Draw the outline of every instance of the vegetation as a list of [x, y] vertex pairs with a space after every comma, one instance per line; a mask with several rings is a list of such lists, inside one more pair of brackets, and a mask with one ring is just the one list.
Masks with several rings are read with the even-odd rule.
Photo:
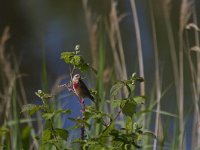
[[[158, 0], [141, 1], [131, 0], [126, 2], [129, 4], [128, 12], [123, 9], [120, 1], [110, 0], [82, 0], [82, 4], [87, 28], [91, 55], [91, 64], [87, 63], [84, 58], [86, 54], [81, 51], [79, 46], [76, 46], [74, 51], [69, 51], [61, 53], [61, 58], [69, 65], [70, 71], [68, 74], [72, 77], [73, 73], [76, 71], [87, 77], [91, 77], [94, 88], [90, 90], [91, 94], [95, 97], [96, 102], [85, 106], [85, 109], [79, 117], [74, 117], [70, 115], [75, 111], [62, 106], [66, 105], [60, 101], [62, 96], [60, 92], [53, 91], [63, 87], [73, 93], [70, 89], [70, 82], [66, 84], [59, 86], [61, 78], [58, 79], [51, 91], [47, 90], [47, 73], [45, 62], [43, 65], [43, 82], [44, 88], [35, 92], [36, 96], [40, 99], [40, 104], [36, 103], [28, 104], [25, 90], [22, 82], [24, 74], [20, 74], [18, 62], [12, 54], [8, 57], [6, 50], [8, 41], [11, 37], [9, 27], [5, 27], [0, 40], [0, 150], [21, 149], [110, 149], [183, 149], [199, 149], [200, 145], [199, 106], [200, 86], [200, 68], [199, 17], [198, 8], [199, 2], [194, 0], [184, 0], [176, 1], [168, 0], [156, 1]], [[128, 28], [133, 30], [132, 38], [135, 49], [132, 50], [127, 43], [127, 38], [124, 34], [123, 25], [128, 20]], [[152, 71], [147, 68], [147, 51], [150, 51], [152, 57], [151, 62]], [[147, 18], [148, 29], [143, 26], [142, 21]], [[64, 124], [66, 120], [73, 122], [74, 126], [69, 126]], [[74, 98], [70, 97], [65, 97], [66, 101]], [[151, 44], [146, 44], [146, 37]], [[133, 56], [133, 52], [138, 57]], [[145, 13], [138, 10], [142, 9]], [[131, 52], [127, 54], [128, 49]], [[109, 56], [110, 59], [105, 59]]]
[[[74, 139], [70, 142], [75, 143], [79, 143], [82, 149], [127, 149], [140, 148], [142, 147], [141, 143], [144, 135], [149, 135], [154, 136], [154, 134], [148, 131], [145, 131], [141, 125], [136, 122], [141, 114], [141, 111], [136, 111], [138, 106], [144, 104], [145, 98], [144, 96], [135, 96], [135, 87], [137, 82], [143, 82], [143, 78], [138, 78], [134, 73], [131, 78], [128, 80], [119, 81], [112, 86], [110, 93], [113, 98], [112, 100], [106, 101], [100, 98], [97, 90], [92, 90], [96, 101], [100, 99], [104, 101], [104, 105], [110, 105], [113, 111], [109, 113], [97, 108], [90, 106], [86, 106], [82, 111], [82, 118], [73, 118], [69, 117], [67, 118], [75, 122], [75, 126], [71, 130], [81, 128], [81, 135], [78, 139]], [[29, 112], [30, 115], [32, 115], [38, 111], [42, 111], [42, 116], [45, 121], [45, 126], [44, 130], [41, 134], [41, 136], [36, 138], [42, 142], [41, 147], [45, 149], [46, 145], [52, 145], [56, 147], [56, 149], [69, 149], [70, 147], [64, 141], [68, 141], [68, 136], [70, 131], [62, 128], [54, 128], [55, 121], [54, 119], [56, 115], [65, 114], [69, 114], [71, 110], [60, 109], [56, 110], [51, 108], [49, 103], [49, 99], [53, 98], [53, 96], [45, 93], [40, 90], [35, 94], [42, 100], [42, 105], [29, 104], [22, 106], [22, 112]], [[73, 69], [71, 75], [75, 69], [86, 71], [91, 68], [89, 66], [79, 54], [79, 46], [76, 45], [75, 52], [64, 52], [61, 54], [61, 58], [64, 59], [67, 64], [73, 65]], [[116, 127], [118, 118], [123, 112], [124, 116], [123, 122], [124, 126]], [[127, 90], [127, 97], [119, 98], [117, 96], [120, 91], [126, 88]], [[96, 135], [94, 131], [99, 131]], [[90, 133], [87, 135], [84, 133]], [[116, 114], [116, 109], [118, 111]]]

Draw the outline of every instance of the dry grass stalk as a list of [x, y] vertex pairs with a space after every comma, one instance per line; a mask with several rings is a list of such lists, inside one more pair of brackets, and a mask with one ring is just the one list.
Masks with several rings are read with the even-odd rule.
[[82, 0], [82, 2], [84, 10], [86, 21], [87, 28], [89, 36], [89, 41], [91, 49], [92, 66], [95, 68], [98, 68], [98, 57], [97, 44], [98, 46], [97, 37], [97, 33], [98, 23], [99, 19], [97, 17], [95, 21], [92, 20], [92, 14], [91, 10], [88, 6], [88, 0]]
[[[112, 0], [111, 1], [111, 10], [109, 16], [109, 23], [106, 24], [106, 27], [108, 34], [111, 46], [113, 53], [116, 75], [117, 75], [117, 79], [127, 79], [127, 75], [125, 59], [122, 42], [119, 26], [119, 19], [117, 15], [116, 6], [116, 1]], [[88, 5], [88, 0], [82, 0], [83, 5], [86, 19], [86, 22], [89, 34], [90, 43], [93, 62], [93, 67], [96, 68], [97, 68], [98, 64], [98, 54], [97, 47], [98, 43], [97, 34], [98, 27], [99, 17], [93, 18], [91, 10]]]
[[184, 48], [183, 43], [183, 31], [188, 21], [190, 16], [191, 16], [191, 1], [190, 4], [188, 0], [182, 0], [181, 4], [180, 13], [180, 18], [179, 23], [180, 21], [179, 28], [179, 88], [178, 92], [179, 96], [178, 102], [179, 110], [179, 128], [180, 132], [179, 143], [179, 149], [184, 149], [184, 114], [184, 79], [184, 63], [183, 52]]
[[[132, 11], [134, 23], [134, 26], [136, 34], [136, 38], [137, 50], [138, 54], [139, 68], [139, 72], [140, 76], [141, 76], [145, 78], [144, 73], [143, 55], [142, 49], [142, 45], [140, 33], [140, 29], [139, 22], [138, 18], [137, 11], [135, 3], [135, 0], [130, 0]], [[143, 81], [140, 86], [140, 89], [141, 95], [145, 95], [145, 85]]]
[[[170, 1], [168, 0], [167, 2], [163, 1], [165, 22], [166, 24], [168, 37], [170, 49], [170, 51], [173, 67], [174, 80], [175, 84], [177, 101], [178, 106], [179, 122], [179, 149], [184, 149], [184, 109], [183, 111], [184, 103], [184, 61], [183, 52], [184, 48], [183, 43], [183, 31], [186, 24], [191, 13], [190, 14], [191, 4], [188, 0], [182, 0], [180, 8], [179, 24], [178, 39], [178, 45], [175, 44], [175, 41], [173, 31], [172, 29], [169, 10], [170, 10]], [[176, 46], [179, 47], [178, 54], [178, 56], [176, 50]]]
[[116, 2], [112, 0], [111, 3], [111, 9], [109, 17], [109, 23], [106, 24], [108, 34], [111, 46], [115, 64], [115, 69], [117, 77], [117, 79], [127, 79], [127, 75], [126, 66], [125, 58], [123, 50], [122, 42], [119, 25], [119, 19], [117, 15], [117, 6]]
[[10, 118], [9, 113], [10, 115], [11, 100], [12, 90], [15, 82], [15, 78], [13, 72], [12, 68], [11, 70], [11, 66], [10, 62], [5, 55], [6, 43], [9, 39], [10, 38], [10, 34], [9, 32], [10, 28], [8, 27], [6, 27], [3, 32], [2, 36], [0, 40], [0, 61], [2, 72], [2, 76], [5, 78], [2, 80], [5, 80], [3, 87], [4, 85], [4, 87], [2, 95], [4, 95], [4, 99], [2, 99], [2, 105], [1, 103], [3, 110], [2, 108], [0, 112], [3, 123], [6, 118], [8, 120]]
[[149, 2], [150, 6], [150, 11], [152, 27], [153, 41], [154, 46], [155, 62], [155, 71], [156, 87], [156, 96], [157, 106], [156, 111], [155, 128], [155, 134], [157, 138], [158, 139], [154, 139], [154, 143], [153, 148], [155, 150], [157, 149], [157, 140], [158, 140], [162, 137], [158, 135], [160, 134], [158, 133], [162, 134], [163, 133], [158, 130], [160, 129], [161, 131], [161, 126], [160, 111], [161, 107], [160, 103], [161, 97], [161, 90], [160, 75], [159, 62], [159, 58], [157, 42], [156, 32], [155, 21], [154, 15], [153, 11], [152, 2]]
[[[196, 66], [194, 63], [191, 57], [191, 53], [195, 53], [189, 50], [191, 49], [190, 48], [188, 43], [188, 51], [189, 65], [191, 73], [192, 79], [192, 93], [194, 101], [194, 118], [192, 140], [192, 149], [198, 149], [196, 148], [200, 147], [200, 113], [199, 107], [200, 89], [200, 53], [196, 51], [195, 54], [196, 54]], [[195, 45], [196, 47], [200, 47], [198, 28], [196, 30], [194, 27]], [[197, 24], [197, 19], [195, 7], [193, 7], [193, 21], [196, 26]]]
[[[19, 106], [23, 106], [22, 105], [27, 103], [26, 95], [25, 92], [23, 84], [21, 79], [22, 75], [17, 73], [19, 73], [19, 70], [14, 70], [11, 66], [11, 62], [8, 58], [5, 53], [6, 47], [6, 42], [9, 40], [10, 36], [10, 28], [8, 27], [6, 27], [0, 39], [0, 55], [1, 73], [2, 81], [3, 79], [4, 83], [2, 87], [1, 99], [1, 103], [2, 109], [0, 109], [0, 113], [3, 125], [7, 125], [5, 124], [9, 121], [12, 121], [13, 118], [12, 113], [13, 115], [12, 110], [11, 108], [13, 104], [12, 99], [12, 95], [15, 89], [16, 84], [18, 84], [16, 82], [18, 79], [19, 89], [18, 91], [17, 89], [16, 100]], [[35, 139], [33, 139], [33, 150], [34, 148], [38, 149], [38, 141]], [[3, 145], [5, 141], [5, 136], [2, 136], [1, 144], [0, 145]], [[35, 134], [35, 130], [31, 130], [31, 134], [34, 138]], [[13, 138], [12, 136], [10, 137], [11, 146], [12, 148], [14, 141], [11, 140]], [[32, 122], [28, 122], [29, 127], [33, 127]]]
[[[168, 38], [169, 42], [170, 52], [172, 62], [174, 79], [176, 92], [177, 101], [178, 105], [179, 112], [179, 149], [182, 149], [183, 133], [184, 128], [183, 127], [184, 124], [183, 119], [183, 82], [183, 55], [182, 48], [179, 52], [179, 63], [178, 61], [176, 51], [175, 41], [171, 24], [169, 10], [170, 10], [169, 6], [171, 5], [166, 5], [167, 4], [163, 3], [164, 12], [164, 16], [167, 29]], [[168, 3], [169, 4], [169, 0]]]
[[122, 71], [118, 72], [118, 73], [122, 72], [122, 78], [120, 79], [127, 79], [127, 75], [126, 66], [125, 57], [124, 53], [122, 40], [119, 26], [119, 22], [120, 20], [118, 16], [117, 15], [117, 5], [115, 1], [113, 0], [111, 0], [112, 4], [111, 2], [111, 9], [110, 18], [111, 20], [109, 21], [114, 21], [109, 23], [113, 24], [114, 28], [114, 34], [112, 35], [116, 35], [116, 41], [115, 41], [117, 45], [119, 53], [119, 57], [120, 59], [118, 61], [120, 60], [121, 64], [121, 67]]
[[[10, 28], [6, 26], [3, 32], [2, 36], [0, 40], [0, 56], [1, 72], [1, 76], [4, 77], [0, 80], [4, 81], [4, 83], [2, 87], [2, 91], [1, 95], [3, 95], [2, 99], [1, 100], [1, 104], [2, 108], [0, 112], [2, 124], [7, 124], [5, 123], [12, 119], [11, 107], [12, 103], [11, 104], [12, 96], [13, 89], [15, 85], [15, 75], [11, 67], [11, 63], [10, 62], [7, 58], [5, 54], [6, 46], [6, 42], [9, 40], [10, 36], [10, 31], [9, 33]], [[1, 140], [1, 144], [0, 145], [4, 145], [5, 139], [6, 141], [6, 137], [3, 133]], [[3, 149], [3, 147], [0, 148]]]

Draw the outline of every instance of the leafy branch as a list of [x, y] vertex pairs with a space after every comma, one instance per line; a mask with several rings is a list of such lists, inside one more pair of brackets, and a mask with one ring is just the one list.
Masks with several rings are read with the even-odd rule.
[[[65, 52], [61, 53], [61, 59], [65, 59], [63, 60], [68, 64], [73, 66], [73, 68], [74, 69], [70, 70], [70, 76], [72, 81], [72, 77], [75, 69], [76, 69], [82, 72], [87, 71], [90, 69], [96, 73], [95, 69], [92, 68], [89, 64], [90, 63], [86, 63], [81, 55], [79, 55], [80, 53], [80, 47], [81, 46], [77, 45], [76, 44], [75, 49], [73, 52]], [[79, 101], [81, 105], [82, 120], [84, 120], [85, 116], [84, 117], [85, 109], [85, 105], [84, 98], [81, 98]], [[81, 135], [81, 140], [84, 140], [85, 138], [85, 127], [84, 123], [81, 123], [80, 126], [81, 132], [80, 137]], [[72, 82], [71, 80], [69, 84], [69, 88], [71, 85], [71, 89], [73, 90], [72, 86]]]
[[35, 137], [39, 140], [41, 140], [43, 145], [50, 144], [55, 146], [57, 150], [62, 149], [61, 141], [67, 141], [68, 136], [69, 134], [67, 130], [59, 128], [55, 128], [54, 125], [54, 117], [57, 115], [66, 114], [70, 114], [71, 112], [72, 111], [63, 109], [55, 110], [51, 110], [50, 106], [49, 105], [49, 99], [55, 97], [50, 94], [42, 92], [44, 91], [38, 90], [38, 91], [34, 93], [39, 97], [43, 104], [39, 105], [31, 104], [24, 105], [21, 110], [21, 113], [25, 113], [26, 112], [30, 114], [28, 115], [32, 115], [39, 111], [41, 111], [43, 119], [46, 121], [46, 128], [43, 132], [41, 136]]
[[[66, 114], [70, 114], [72, 110], [68, 110], [61, 109], [55, 110], [50, 108], [49, 99], [53, 99], [54, 96], [39, 90], [35, 93], [40, 99], [43, 103], [41, 105], [31, 104], [24, 105], [21, 112], [25, 113], [26, 112], [32, 115], [39, 111], [42, 113], [42, 116], [46, 122], [46, 127], [42, 134], [37, 139], [42, 141], [42, 146], [45, 146], [47, 144], [51, 144], [55, 146], [57, 150], [65, 148], [61, 143], [68, 140], [69, 132], [68, 130], [72, 130], [80, 128], [81, 130], [80, 138], [74, 139], [72, 143], [79, 143], [81, 149], [127, 149], [140, 148], [142, 147], [141, 142], [144, 136], [150, 136], [154, 138], [156, 137], [152, 132], [144, 130], [142, 126], [138, 124], [136, 120], [141, 115], [138, 115], [139, 106], [144, 104], [146, 99], [145, 95], [135, 95], [135, 89], [138, 82], [142, 82], [145, 80], [141, 77], [137, 77], [134, 72], [130, 78], [130, 79], [118, 81], [111, 87], [110, 92], [110, 96], [112, 99], [108, 101], [113, 109], [115, 114], [108, 113], [95, 108], [92, 106], [86, 106], [83, 97], [79, 100], [81, 107], [82, 116], [75, 118], [69, 117], [67, 118], [75, 123], [74, 127], [67, 130], [59, 128], [54, 128], [54, 117], [57, 115]], [[96, 74], [96, 70], [89, 65], [83, 58], [80, 54], [80, 47], [78, 44], [73, 52], [65, 52], [61, 53], [61, 58], [68, 64], [73, 67], [70, 71], [71, 81], [75, 70], [79, 70], [81, 72], [92, 70]], [[73, 91], [72, 85], [72, 81], [69, 82], [58, 87], [67, 87], [68, 91]], [[126, 88], [128, 92], [127, 97], [118, 97], [119, 93], [123, 91], [124, 88]], [[97, 90], [93, 89], [89, 91], [95, 98], [96, 100], [99, 99]], [[96, 134], [89, 131], [93, 129], [96, 129], [103, 124], [103, 129]], [[115, 127], [118, 123], [120, 114], [124, 117], [119, 119], [125, 123], [119, 127]], [[90, 132], [92, 134], [87, 134]], [[106, 105], [107, 103], [103, 104]]]

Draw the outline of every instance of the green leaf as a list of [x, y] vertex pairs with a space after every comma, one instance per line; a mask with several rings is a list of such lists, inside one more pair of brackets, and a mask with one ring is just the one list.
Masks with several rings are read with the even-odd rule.
[[34, 104], [25, 104], [27, 105], [23, 105], [21, 109], [21, 113], [26, 112], [27, 112], [31, 115], [38, 111], [40, 108], [40, 107]]
[[136, 96], [138, 97], [134, 97], [134, 101], [138, 104], [136, 105], [144, 104], [144, 103], [146, 99], [146, 97], [144, 96]]
[[135, 94], [133, 92], [135, 88], [135, 85], [133, 84], [128, 83], [127, 82], [126, 87], [128, 91], [128, 98], [133, 96]]
[[81, 66], [81, 64], [83, 61], [82, 57], [78, 55], [75, 55], [72, 60], [71, 63], [77, 67]]
[[48, 120], [54, 117], [55, 116], [55, 112], [51, 112], [53, 113], [43, 113], [42, 117], [46, 119], [47, 120]]
[[133, 101], [127, 100], [126, 101], [122, 101], [121, 106], [122, 111], [126, 116], [130, 116], [132, 118], [133, 115], [136, 111], [137, 103]]
[[154, 138], [156, 138], [156, 137], [155, 133], [154, 133], [150, 131], [143, 131], [142, 135], [145, 135], [150, 136]]
[[119, 131], [115, 129], [114, 129], [110, 131], [110, 135], [115, 136], [113, 137], [117, 137], [119, 135]]
[[115, 108], [120, 107], [121, 103], [123, 100], [124, 99], [114, 99], [116, 100], [111, 100], [109, 101], [111, 104], [113, 108]]
[[111, 96], [116, 96], [121, 88], [122, 88], [126, 85], [121, 81], [118, 81], [117, 83], [113, 85], [110, 91]]
[[68, 64], [70, 64], [74, 66], [76, 68], [74, 69], [79, 69], [81, 71], [88, 71], [90, 68], [95, 74], [96, 72], [96, 70], [87, 63], [86, 63], [82, 57], [83, 56], [78, 55], [80, 52], [80, 46], [78, 45], [76, 45], [75, 50], [75, 52], [65, 52], [61, 53], [61, 59], [65, 59], [63, 60]]
[[30, 143], [30, 137], [31, 131], [31, 127], [27, 126], [25, 126], [22, 131], [22, 139], [23, 149], [29, 149]]
[[46, 103], [43, 101], [46, 100], [50, 98], [53, 98], [54, 96], [50, 94], [46, 93], [45, 94], [42, 90], [38, 90], [38, 91], [34, 93], [44, 102], [42, 103]]
[[123, 144], [124, 145], [122, 141], [115, 141], [111, 142], [113, 143], [113, 149], [116, 150], [127, 150], [123, 148]]
[[56, 114], [71, 114], [71, 110], [67, 109], [68, 110], [64, 109], [58, 109], [60, 110], [56, 110], [55, 113]]
[[87, 149], [92, 150], [109, 150], [107, 149], [106, 149], [106, 145], [105, 144], [101, 144], [98, 140], [97, 142], [97, 139], [89, 139], [91, 140], [87, 140], [87, 141], [83, 146], [83, 150], [89, 150]]
[[57, 136], [61, 138], [62, 139], [67, 141], [68, 136], [69, 134], [67, 130], [59, 128], [56, 128], [55, 131]]
[[82, 71], [88, 71], [90, 67], [89, 68], [89, 64], [83, 63], [82, 63], [81, 67], [78, 68]]
[[72, 59], [75, 54], [74, 52], [62, 52], [61, 55], [61, 59], [65, 59], [63, 60], [68, 64], [70, 64]]
[[31, 128], [28, 126], [27, 126], [23, 128], [22, 134], [22, 138], [25, 139], [29, 137], [30, 135]]
[[51, 130], [47, 129], [45, 130], [44, 131], [42, 137], [42, 141], [44, 142], [48, 142], [49, 139], [50, 141], [51, 137]]
[[48, 109], [48, 105], [46, 104], [41, 104], [43, 105], [38, 105], [40, 111], [41, 110], [47, 110]]
[[107, 117], [106, 116], [110, 118], [111, 118], [110, 115], [97, 110], [94, 108], [90, 106], [87, 106], [84, 113], [84, 120], [94, 119], [98, 122], [96, 123], [102, 123], [103, 121], [103, 117]]
[[85, 119], [78, 119], [80, 118], [77, 119], [69, 117], [68, 119], [72, 121], [76, 122], [75, 128], [76, 126], [81, 124], [86, 126], [90, 128], [92, 126], [88, 123], [87, 122]]
[[71, 142], [74, 143], [85, 144], [87, 142], [83, 140], [82, 140], [78, 138], [79, 139], [75, 139]]
[[71, 110], [60, 109], [52, 112], [44, 113], [43, 113], [42, 117], [46, 119], [47, 120], [51, 119], [52, 118], [56, 115], [63, 114], [71, 114]]
[[133, 124], [133, 121], [131, 117], [126, 117], [126, 130], [130, 132], [132, 131], [133, 127], [132, 122]]
[[7, 128], [3, 126], [0, 128], [0, 137], [4, 137], [2, 136], [6, 134], [9, 133], [9, 128]]
[[83, 58], [79, 55], [75, 55], [70, 59], [69, 63], [75, 66], [75, 68], [80, 69], [82, 71], [86, 71], [90, 68], [88, 64], [86, 63], [85, 62]]

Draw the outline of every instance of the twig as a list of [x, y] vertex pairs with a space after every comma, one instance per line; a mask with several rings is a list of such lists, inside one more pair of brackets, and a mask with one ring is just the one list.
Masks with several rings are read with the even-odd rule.
[[[85, 98], [82, 98], [80, 99], [81, 107], [82, 119], [84, 119], [85, 106], [84, 99]], [[84, 140], [85, 134], [84, 136], [85, 132], [85, 128], [84, 124], [81, 124], [81, 133], [80, 137], [81, 135], [81, 140]]]
[[70, 66], [70, 76], [72, 82], [73, 75], [75, 68], [75, 67], [74, 65], [72, 71]]
[[56, 86], [59, 88], [63, 87], [67, 87], [68, 91], [73, 91], [71, 87], [71, 82], [66, 83], [61, 85]]

